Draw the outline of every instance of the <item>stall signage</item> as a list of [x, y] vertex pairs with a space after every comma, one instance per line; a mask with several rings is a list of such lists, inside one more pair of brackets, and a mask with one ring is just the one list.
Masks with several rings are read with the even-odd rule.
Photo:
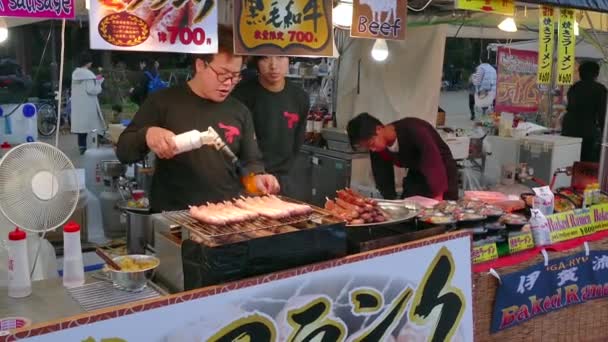
[[223, 285], [192, 291], [95, 313], [78, 316], [8, 336], [9, 340], [25, 338], [29, 341], [215, 341], [386, 341], [394, 340], [473, 341], [471, 246], [470, 234], [459, 232], [361, 254]]
[[333, 56], [332, 0], [248, 0], [246, 1], [235, 1], [235, 50], [237, 54], [256, 55], [311, 56]]
[[396, 40], [405, 40], [407, 5], [407, 0], [386, 0], [382, 1], [372, 0], [353, 0], [353, 16], [351, 28], [351, 36], [359, 38], [376, 38]]
[[456, 8], [464, 10], [477, 11], [513, 16], [515, 13], [515, 1], [511, 0], [456, 0]]
[[515, 253], [531, 249], [535, 247], [535, 243], [534, 242], [532, 232], [510, 236], [508, 240], [509, 246], [509, 253]]
[[579, 209], [562, 213], [555, 214], [547, 216], [550, 232], [551, 242], [555, 243], [578, 238], [608, 229], [608, 205], [602, 204], [586, 209]]
[[540, 101], [541, 94], [537, 85], [538, 57], [538, 53], [534, 51], [526, 51], [500, 47], [498, 50], [496, 110], [499, 112], [509, 112], [513, 113], [530, 112], [536, 112]]
[[568, 306], [583, 303], [590, 300], [608, 297], [608, 251], [591, 251], [588, 256], [584, 252], [571, 256], [548, 261], [547, 267], [543, 261], [522, 271], [500, 275], [500, 283], [497, 292], [492, 321], [492, 333], [512, 327], [546, 313], [552, 312]]
[[42, 0], [0, 0], [0, 17], [15, 17], [28, 18], [51, 19], [75, 19], [75, 0], [70, 0], [48, 1]]
[[486, 244], [472, 248], [472, 259], [474, 264], [485, 262], [497, 259], [499, 257], [498, 252], [497, 245], [496, 243]]
[[539, 20], [539, 41], [538, 64], [538, 71], [537, 84], [550, 84], [553, 67], [554, 49], [554, 8], [547, 6], [541, 6]]
[[557, 85], [569, 85], [573, 83], [575, 60], [575, 54], [576, 38], [574, 34], [574, 24], [575, 26], [574, 10], [565, 8], [561, 8], [559, 11], [558, 34]]
[[218, 48], [217, 44], [217, 2], [210, 0], [201, 1], [195, 0], [135, 0], [131, 1], [115, 0], [90, 0], [89, 19], [90, 43], [92, 49], [133, 51], [150, 51], [199, 54], [208, 53], [216, 53]]

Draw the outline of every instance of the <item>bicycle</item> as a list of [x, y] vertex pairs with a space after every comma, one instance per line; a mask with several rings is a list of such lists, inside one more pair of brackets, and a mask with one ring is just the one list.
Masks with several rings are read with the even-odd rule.
[[[38, 131], [41, 136], [51, 136], [57, 131], [57, 92], [55, 92], [55, 96], [40, 101], [37, 106], [37, 115]], [[62, 110], [61, 114], [60, 127], [70, 126], [70, 96], [69, 91], [65, 91], [62, 100]]]

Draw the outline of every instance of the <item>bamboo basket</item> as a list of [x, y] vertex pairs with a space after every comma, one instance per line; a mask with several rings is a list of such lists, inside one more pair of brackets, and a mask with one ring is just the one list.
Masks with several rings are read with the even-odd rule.
[[[490, 333], [491, 323], [498, 281], [495, 277], [485, 272], [473, 274], [474, 325], [476, 342], [489, 341], [546, 341], [554, 342], [569, 341], [608, 341], [608, 330], [606, 326], [608, 319], [608, 298], [595, 299], [584, 303], [571, 306], [533, 318], [529, 321], [493, 334]], [[543, 256], [539, 253], [538, 257], [514, 266], [505, 267], [497, 270], [500, 275], [518, 271], [543, 261]], [[549, 258], [554, 259], [575, 254], [585, 249], [581, 246], [564, 252], [549, 252]], [[589, 243], [590, 250], [608, 250], [608, 239]]]

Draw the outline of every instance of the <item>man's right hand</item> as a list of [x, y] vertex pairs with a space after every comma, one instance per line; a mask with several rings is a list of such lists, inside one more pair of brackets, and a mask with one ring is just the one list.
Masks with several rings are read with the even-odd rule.
[[158, 127], [148, 127], [146, 134], [146, 142], [151, 151], [153, 151], [159, 158], [164, 159], [170, 159], [175, 156], [176, 152], [176, 146], [173, 140], [174, 133], [166, 129]]

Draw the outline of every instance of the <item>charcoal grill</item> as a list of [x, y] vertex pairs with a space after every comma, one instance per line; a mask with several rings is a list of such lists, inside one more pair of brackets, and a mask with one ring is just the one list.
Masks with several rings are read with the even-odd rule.
[[[160, 266], [156, 273], [175, 290], [186, 290], [213, 285], [308, 264], [345, 256], [347, 252], [347, 240], [344, 222], [323, 209], [311, 206], [313, 210], [311, 214], [278, 220], [264, 218], [220, 226], [205, 224], [191, 217], [188, 211], [180, 211], [164, 212], [153, 217], [156, 237], [162, 239], [160, 246], [174, 246], [172, 251], [167, 251], [162, 247], [158, 251], [158, 255], [164, 268]], [[179, 268], [179, 261], [181, 261], [182, 274], [176, 276], [175, 269]], [[300, 203], [290, 199], [281, 198], [282, 200]], [[180, 255], [182, 260], [176, 260]]]

